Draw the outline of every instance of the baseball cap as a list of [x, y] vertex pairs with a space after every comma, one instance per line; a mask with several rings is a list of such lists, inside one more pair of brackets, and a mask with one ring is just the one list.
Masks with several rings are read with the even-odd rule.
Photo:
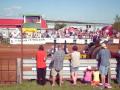
[[103, 44], [102, 42], [101, 47], [106, 48], [107, 48], [106, 44], [104, 42]]

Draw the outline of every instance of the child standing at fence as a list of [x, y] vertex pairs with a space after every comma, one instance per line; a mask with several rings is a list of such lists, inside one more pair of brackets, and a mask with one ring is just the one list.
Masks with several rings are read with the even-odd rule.
[[92, 78], [92, 71], [90, 66], [88, 66], [88, 67], [84, 73], [83, 83], [87, 84], [91, 84]]
[[77, 83], [78, 75], [78, 71], [80, 63], [80, 52], [78, 50], [78, 46], [74, 45], [72, 48], [73, 51], [72, 52], [70, 55], [71, 57], [71, 75], [73, 83], [73, 85], [76, 85]]

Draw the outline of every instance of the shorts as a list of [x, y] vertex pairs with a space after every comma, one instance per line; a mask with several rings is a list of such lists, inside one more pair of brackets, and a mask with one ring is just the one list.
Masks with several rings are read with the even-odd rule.
[[100, 65], [99, 70], [101, 75], [107, 75], [109, 70], [109, 66], [106, 66]]
[[63, 71], [63, 70], [58, 71], [60, 72], [56, 71], [53, 67], [51, 73], [51, 74], [54, 78], [58, 73], [60, 77], [61, 75], [62, 77]]
[[72, 67], [71, 65], [71, 72], [77, 72], [79, 68], [80, 67]]

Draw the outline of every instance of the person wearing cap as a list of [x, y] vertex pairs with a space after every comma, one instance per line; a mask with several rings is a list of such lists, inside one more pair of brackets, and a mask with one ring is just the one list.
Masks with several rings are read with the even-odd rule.
[[[101, 84], [103, 88], [112, 88], [109, 81], [107, 82], [106, 80], [106, 78], [108, 74], [110, 66], [110, 62], [111, 54], [105, 43], [102, 43], [101, 45], [101, 49], [100, 50], [97, 54], [96, 59], [99, 60], [99, 69], [101, 77]], [[107, 83], [106, 85], [106, 81]]]

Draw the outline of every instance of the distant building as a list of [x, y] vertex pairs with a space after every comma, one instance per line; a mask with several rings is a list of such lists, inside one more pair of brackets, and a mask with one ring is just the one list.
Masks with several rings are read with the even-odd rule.
[[100, 30], [105, 26], [107, 26], [111, 24], [103, 23], [99, 23], [85, 22], [71, 21], [60, 21], [50, 20], [46, 20], [47, 22], [48, 29], [54, 29], [55, 24], [66, 24], [67, 26], [65, 27], [72, 27], [84, 30], [89, 29], [91, 31], [92, 31], [95, 30], [93, 31]]

